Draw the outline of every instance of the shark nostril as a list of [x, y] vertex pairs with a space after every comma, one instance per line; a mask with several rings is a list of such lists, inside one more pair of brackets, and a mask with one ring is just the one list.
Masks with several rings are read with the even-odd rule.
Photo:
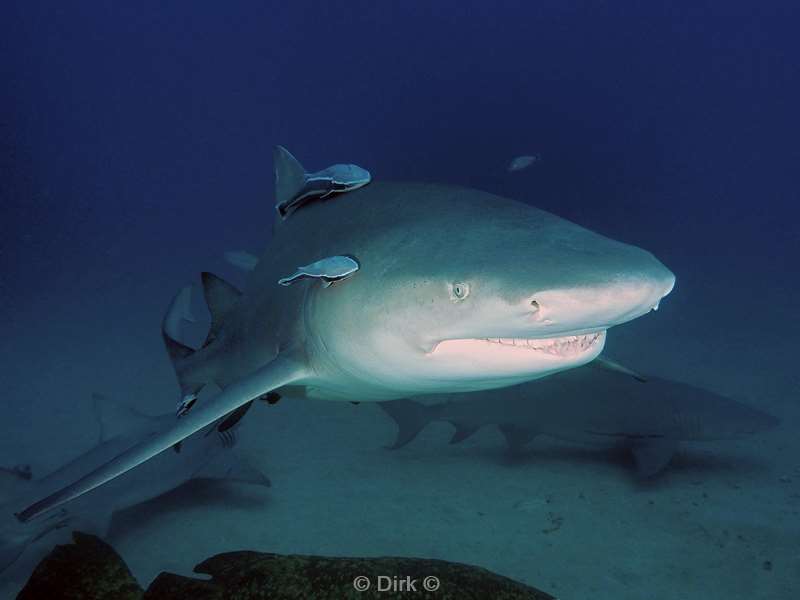
[[545, 316], [545, 312], [537, 299], [531, 299], [528, 301], [527, 308], [528, 318], [530, 318], [537, 322], [542, 321]]

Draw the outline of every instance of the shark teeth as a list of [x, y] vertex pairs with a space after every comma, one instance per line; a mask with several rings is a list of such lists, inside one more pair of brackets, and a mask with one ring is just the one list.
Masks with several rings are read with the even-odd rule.
[[516, 338], [484, 338], [485, 341], [491, 344], [496, 344], [543, 352], [558, 356], [574, 355], [583, 352], [595, 344], [602, 334], [599, 332], [589, 334], [568, 336], [553, 338], [530, 339]]

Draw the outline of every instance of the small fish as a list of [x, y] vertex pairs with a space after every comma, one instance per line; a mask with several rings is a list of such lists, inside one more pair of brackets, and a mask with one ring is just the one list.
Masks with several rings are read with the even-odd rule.
[[320, 279], [325, 287], [331, 286], [334, 282], [343, 280], [353, 275], [360, 267], [359, 263], [351, 257], [345, 256], [332, 256], [304, 266], [298, 267], [295, 273], [287, 277], [279, 279], [278, 283], [283, 286], [288, 286], [301, 279], [307, 278]]
[[288, 150], [281, 146], [276, 146], [274, 153], [276, 209], [282, 218], [286, 218], [292, 212], [314, 199], [324, 199], [333, 194], [348, 192], [367, 185], [371, 180], [371, 175], [367, 170], [353, 164], [336, 164], [314, 173], [306, 173], [302, 165]]
[[541, 155], [537, 154], [532, 155], [527, 155], [519, 156], [513, 159], [508, 166], [508, 171], [511, 172], [519, 171], [527, 168], [541, 160]]

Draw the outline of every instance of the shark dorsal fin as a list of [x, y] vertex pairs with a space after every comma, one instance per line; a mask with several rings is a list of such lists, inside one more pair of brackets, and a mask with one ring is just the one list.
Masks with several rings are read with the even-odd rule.
[[130, 433], [150, 418], [129, 407], [117, 403], [98, 393], [92, 393], [93, 410], [100, 426], [99, 441], [103, 442]]
[[211, 317], [211, 323], [209, 337], [212, 340], [218, 333], [225, 315], [234, 305], [238, 300], [241, 295], [241, 291], [231, 284], [223, 279], [209, 272], [202, 272], [202, 283], [204, 295]]
[[301, 164], [287, 149], [279, 145], [275, 147], [273, 154], [273, 159], [275, 175], [275, 198], [276, 206], [280, 211], [280, 207], [288, 205], [304, 187], [306, 179], [305, 169]]

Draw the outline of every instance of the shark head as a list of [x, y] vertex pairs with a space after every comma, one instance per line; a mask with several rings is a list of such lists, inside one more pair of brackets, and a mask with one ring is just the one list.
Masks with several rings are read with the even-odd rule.
[[315, 286], [306, 316], [321, 372], [334, 367], [377, 388], [402, 389], [406, 394], [489, 389], [533, 379], [590, 362], [602, 351], [607, 329], [649, 312], [673, 289], [675, 276], [647, 251], [610, 239], [533, 207], [466, 189], [431, 206], [431, 213], [411, 224], [399, 218], [354, 253], [360, 263], [360, 272], [328, 289]]

